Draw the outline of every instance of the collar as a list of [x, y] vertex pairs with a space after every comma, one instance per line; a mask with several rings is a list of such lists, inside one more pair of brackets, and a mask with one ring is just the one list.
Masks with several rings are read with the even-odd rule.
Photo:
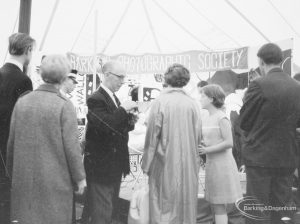
[[102, 83], [100, 85], [104, 90], [110, 97], [113, 101], [116, 106], [118, 107], [117, 105], [117, 101], [116, 103], [114, 96], [114, 93], [110, 90]]
[[59, 91], [63, 96], [67, 96], [67, 93], [65, 92], [61, 89], [59, 89]]
[[56, 93], [60, 93], [60, 91], [52, 84], [51, 84], [46, 83], [41, 85], [35, 90], [38, 91], [44, 91]]
[[181, 88], [171, 87], [166, 87], [168, 88], [164, 88], [161, 92], [162, 94], [176, 92], [180, 92], [184, 94], [189, 96], [189, 94], [185, 89]]
[[102, 83], [100, 85], [111, 97], [115, 97], [113, 95], [115, 94], [110, 90]]
[[283, 69], [280, 67], [275, 67], [271, 69], [270, 69], [268, 73], [266, 74], [268, 75], [275, 72], [283, 72]]
[[16, 65], [23, 73], [23, 64], [18, 61], [15, 59], [11, 57], [7, 59], [6, 62], [6, 63], [10, 63]]

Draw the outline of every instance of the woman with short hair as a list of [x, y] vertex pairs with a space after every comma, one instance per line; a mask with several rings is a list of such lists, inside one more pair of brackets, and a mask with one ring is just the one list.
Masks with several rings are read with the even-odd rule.
[[72, 218], [73, 184], [77, 184], [78, 192], [82, 193], [86, 185], [85, 180], [85, 174], [78, 140], [76, 114], [73, 106], [69, 99], [61, 95], [59, 91], [60, 85], [66, 77], [70, 70], [70, 65], [66, 57], [61, 55], [49, 55], [42, 61], [41, 70], [41, 76], [45, 83], [38, 87], [38, 89], [22, 97], [17, 101], [12, 116], [8, 146], [8, 170], [12, 178], [11, 203], [11, 221], [17, 220], [20, 223], [25, 224], [42, 223], [71, 224]]
[[149, 175], [150, 217], [150, 224], [165, 223], [191, 224], [196, 223], [198, 181], [198, 174], [200, 162], [200, 158], [197, 152], [201, 139], [201, 125], [200, 112], [197, 104], [182, 88], [190, 81], [190, 73], [185, 67], [179, 64], [174, 64], [168, 68], [165, 74], [165, 81], [168, 87], [163, 90], [158, 98], [153, 102], [149, 116], [144, 151], [142, 166], [143, 171]]
[[206, 155], [205, 195], [205, 199], [212, 204], [216, 224], [228, 224], [228, 218], [226, 208], [227, 204], [233, 204], [242, 197], [242, 192], [236, 163], [232, 154], [233, 139], [232, 138], [231, 124], [224, 111], [225, 91], [218, 85], [207, 85], [201, 88], [201, 106], [209, 112], [209, 116], [204, 120], [202, 128], [203, 132], [203, 142], [205, 143], [200, 146], [200, 155]]

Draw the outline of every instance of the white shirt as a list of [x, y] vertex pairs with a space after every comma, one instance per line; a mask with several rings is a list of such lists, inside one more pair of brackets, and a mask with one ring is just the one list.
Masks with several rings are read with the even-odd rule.
[[11, 63], [15, 65], [20, 68], [20, 69], [23, 73], [23, 64], [11, 57], [7, 59], [6, 62], [7, 63]]
[[101, 83], [100, 86], [106, 91], [113, 101], [115, 103], [116, 107], [118, 107], [117, 102], [115, 100], [114, 95], [113, 97], [114, 93]]

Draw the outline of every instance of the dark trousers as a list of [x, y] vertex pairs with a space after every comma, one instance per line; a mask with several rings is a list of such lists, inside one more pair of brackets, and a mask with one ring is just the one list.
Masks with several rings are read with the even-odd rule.
[[297, 192], [297, 196], [296, 201], [297, 207], [299, 207], [300, 209], [300, 162], [299, 160], [298, 169], [298, 181]]
[[0, 161], [1, 165], [0, 163], [0, 224], [9, 224], [10, 222], [10, 181], [5, 172], [2, 161]]
[[117, 209], [117, 202], [119, 194], [120, 189], [121, 179], [120, 181], [113, 183], [102, 183], [88, 182], [87, 185], [87, 190], [89, 207], [89, 211], [91, 219], [91, 224], [111, 224], [113, 216], [117, 214], [116, 207]]
[[268, 218], [267, 220], [259, 221], [254, 218], [247, 218], [246, 221], [247, 224], [257, 224], [255, 223], [264, 224], [278, 224], [283, 223], [280, 221], [282, 217], [288, 217], [292, 218], [294, 211], [295, 205], [293, 201], [292, 192], [292, 175], [295, 169], [283, 168], [272, 168], [252, 167], [246, 166], [247, 184], [247, 196], [251, 196], [258, 200], [257, 202], [263, 204], [260, 206], [271, 206], [281, 208], [287, 208], [276, 211], [273, 209], [267, 209], [262, 213], [258, 214], [258, 211], [247, 211], [249, 214]]

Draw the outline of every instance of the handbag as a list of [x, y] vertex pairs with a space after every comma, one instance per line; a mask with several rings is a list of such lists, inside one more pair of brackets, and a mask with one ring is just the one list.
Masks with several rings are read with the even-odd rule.
[[147, 183], [146, 185], [137, 190], [133, 193], [132, 198], [130, 202], [130, 205], [128, 219], [128, 224], [149, 224], [149, 186]]

